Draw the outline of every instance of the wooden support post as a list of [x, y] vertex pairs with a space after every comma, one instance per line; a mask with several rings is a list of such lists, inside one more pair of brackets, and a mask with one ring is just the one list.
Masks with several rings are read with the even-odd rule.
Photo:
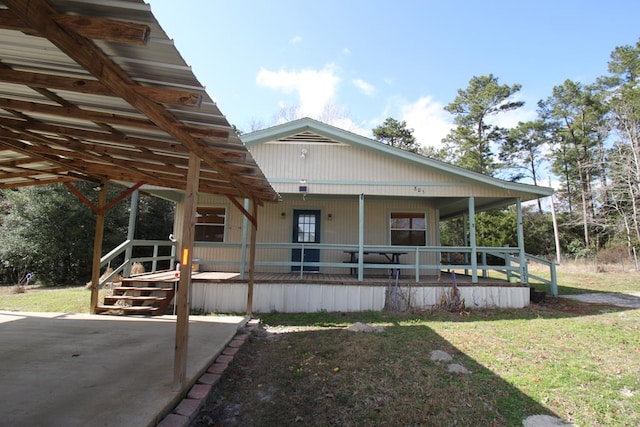
[[185, 208], [183, 220], [181, 251], [179, 255], [180, 263], [180, 276], [177, 295], [177, 315], [175, 347], [173, 389], [178, 392], [182, 390], [186, 383], [188, 337], [189, 305], [189, 296], [190, 292], [192, 255], [198, 198], [198, 189], [201, 159], [192, 152], [189, 158], [189, 165], [184, 203]]
[[[249, 221], [247, 216], [243, 215], [242, 230], [241, 256], [240, 267], [240, 279], [243, 281], [247, 273], [246, 269], [247, 267], [246, 255], [248, 234], [248, 225]], [[244, 207], [248, 212], [250, 200], [245, 198], [244, 201]]]
[[[139, 191], [137, 190], [132, 193], [131, 198], [129, 217], [127, 236], [127, 240], [133, 241], [135, 237], [136, 222], [138, 214], [139, 202]], [[129, 245], [125, 251], [125, 260], [131, 260], [132, 256], [132, 252], [133, 246]], [[125, 277], [129, 277], [131, 270], [131, 263], [129, 262], [125, 267], [123, 272]]]
[[252, 317], [254, 283], [255, 269], [256, 247], [257, 223], [257, 213], [258, 206], [255, 200], [251, 200], [252, 215], [256, 222], [251, 222], [250, 235], [250, 245], [249, 270], [247, 300], [247, 315]]
[[98, 205], [96, 215], [96, 222], [94, 238], [94, 242], [92, 266], [91, 294], [90, 299], [90, 313], [94, 315], [97, 311], [98, 299], [98, 288], [100, 276], [100, 261], [102, 253], [102, 248], [104, 229], [104, 220], [105, 212], [104, 208], [106, 204], [107, 194], [107, 182], [104, 182], [101, 187], [98, 198]]

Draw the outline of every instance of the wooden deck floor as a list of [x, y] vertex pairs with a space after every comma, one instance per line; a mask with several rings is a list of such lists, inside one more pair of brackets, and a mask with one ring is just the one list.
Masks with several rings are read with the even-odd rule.
[[[378, 275], [365, 275], [363, 282], [359, 282], [356, 276], [334, 274], [306, 273], [300, 278], [300, 273], [294, 272], [289, 273], [255, 273], [254, 283], [318, 283], [351, 285], [366, 284], [386, 285], [390, 283], [395, 284], [395, 278], [390, 279], [388, 276]], [[249, 278], [246, 274], [244, 279], [240, 279], [240, 275], [236, 273], [232, 278], [229, 273], [209, 272], [195, 273], [191, 280], [203, 281], [238, 283], [246, 283]], [[437, 285], [439, 286], [452, 284], [452, 275], [449, 273], [442, 273], [440, 277], [434, 276], [420, 276], [419, 285]], [[478, 284], [482, 286], [514, 286], [507, 281], [494, 278], [485, 278], [479, 277]], [[472, 284], [471, 276], [456, 274], [456, 281], [459, 286], [467, 286]], [[412, 277], [407, 276], [399, 278], [398, 285], [415, 285], [417, 281]], [[220, 277], [220, 275], [225, 275], [225, 277]]]
[[[255, 273], [254, 283], [304, 283], [357, 285], [361, 284], [372, 285], [386, 285], [390, 283], [395, 284], [395, 278], [391, 279], [387, 276], [379, 275], [365, 275], [363, 282], [359, 282], [356, 276], [334, 274], [312, 273], [304, 273], [301, 278], [299, 271], [289, 273]], [[192, 281], [205, 282], [246, 283], [248, 279], [248, 274], [242, 280], [239, 273], [229, 272], [192, 272]], [[162, 271], [164, 272], [147, 273], [128, 279], [138, 281], [179, 281], [174, 271]], [[440, 277], [434, 276], [421, 276], [418, 284], [423, 286], [430, 285], [435, 285], [439, 286], [452, 284], [452, 277], [450, 273], [443, 272]], [[520, 283], [513, 283], [495, 278], [486, 278], [478, 277], [478, 286], [521, 286]], [[456, 274], [456, 283], [461, 286], [468, 286], [472, 284], [471, 276]], [[404, 286], [417, 284], [414, 278], [406, 276], [399, 279], [398, 284]]]

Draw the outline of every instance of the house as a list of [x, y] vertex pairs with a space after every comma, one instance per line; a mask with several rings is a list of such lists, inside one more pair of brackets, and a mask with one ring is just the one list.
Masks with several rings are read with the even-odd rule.
[[[552, 189], [500, 180], [382, 144], [376, 141], [308, 118], [304, 118], [241, 136], [242, 140], [272, 186], [280, 194], [281, 202], [262, 205], [258, 212], [255, 260], [256, 286], [253, 302], [255, 311], [344, 311], [377, 310], [390, 303], [390, 286], [402, 295], [406, 304], [423, 307], [437, 304], [455, 279], [446, 272], [458, 271], [457, 281], [468, 306], [522, 307], [529, 304], [528, 272], [521, 218], [521, 203], [552, 194]], [[218, 272], [207, 281], [194, 281], [191, 306], [209, 311], [244, 311], [247, 298], [246, 278], [249, 262], [247, 252], [250, 231], [246, 217], [223, 196], [199, 194], [195, 231], [194, 268], [202, 272]], [[518, 215], [518, 247], [504, 248], [477, 247], [474, 233], [476, 212], [516, 204]], [[463, 216], [469, 230], [465, 245], [460, 247], [441, 247], [439, 231], [440, 221]], [[492, 270], [504, 273], [504, 279], [489, 281], [487, 272]], [[182, 219], [183, 204], [179, 201], [175, 218]], [[552, 293], [556, 289], [552, 269]], [[489, 266], [487, 256], [495, 261]]]

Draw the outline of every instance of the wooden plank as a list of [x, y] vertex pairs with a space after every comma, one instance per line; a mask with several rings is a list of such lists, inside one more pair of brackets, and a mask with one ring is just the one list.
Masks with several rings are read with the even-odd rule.
[[189, 299], [192, 270], [192, 254], [195, 230], [198, 196], [198, 188], [201, 159], [194, 153], [190, 154], [184, 205], [184, 212], [181, 238], [180, 267], [180, 279], [178, 287], [177, 304], [177, 313], [174, 366], [173, 391], [181, 391], [186, 384], [186, 373], [188, 338]]
[[256, 245], [257, 225], [257, 219], [258, 209], [256, 201], [251, 200], [252, 214], [254, 220], [251, 224], [250, 233], [250, 251], [248, 279], [247, 306], [247, 315], [252, 317], [253, 301], [253, 297], [255, 274]]
[[143, 296], [133, 295], [114, 295], [110, 296], [105, 296], [104, 298], [105, 302], [112, 300], [121, 300], [142, 301], [162, 301], [166, 300], [166, 297]]
[[[138, 45], [146, 45], [150, 34], [150, 29], [147, 25], [109, 19], [101, 17], [91, 17], [72, 15], [60, 15], [53, 18], [57, 23], [63, 26], [67, 29], [79, 34], [86, 38]], [[20, 20], [16, 14], [9, 10], [0, 10], [0, 28], [20, 31], [30, 35], [43, 37], [44, 35], [35, 28], [27, 25]]]
[[[114, 97], [119, 96], [114, 93], [98, 80], [84, 79], [21, 71], [16, 71], [9, 68], [0, 66], [0, 81], [9, 83], [26, 85], [32, 88], [37, 88], [57, 90], [63, 90], [73, 92]], [[130, 90], [136, 90], [141, 94], [159, 103], [171, 105], [178, 105], [192, 107], [198, 107], [201, 105], [202, 95], [196, 92], [166, 88], [135, 85]]]
[[59, 15], [53, 18], [59, 24], [70, 30], [90, 39], [137, 45], [146, 45], [151, 32], [150, 27], [146, 25], [114, 20], [101, 17], [95, 17], [71, 15]]
[[[238, 181], [225, 164], [209, 152], [204, 145], [183, 129], [180, 121], [162, 106], [152, 101], [131, 88], [135, 83], [124, 71], [93, 43], [87, 39], [66, 31], [55, 22], [55, 17], [59, 15], [53, 7], [45, 0], [33, 0], [26, 2], [19, 0], [5, 0], [6, 6], [22, 20], [29, 27], [37, 29], [53, 44], [102, 82], [115, 93], [147, 117], [159, 127], [180, 141], [208, 165], [216, 169], [242, 194], [253, 198], [252, 188]], [[271, 197], [275, 200], [276, 194]]]
[[[92, 269], [91, 295], [90, 304], [90, 311], [92, 314], [96, 314], [98, 299], [98, 289], [100, 273], [100, 263], [102, 248], [104, 229], [104, 213], [98, 213], [96, 216], [96, 222], [94, 238], [94, 243]], [[98, 209], [102, 210], [106, 204], [107, 192], [107, 182], [104, 182], [98, 197]]]

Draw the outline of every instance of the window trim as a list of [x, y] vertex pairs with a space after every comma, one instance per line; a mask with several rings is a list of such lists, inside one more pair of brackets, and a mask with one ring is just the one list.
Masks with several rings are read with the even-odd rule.
[[[424, 234], [424, 245], [416, 245], [419, 246], [428, 246], [428, 217], [427, 212], [423, 211], [413, 210], [389, 210], [387, 218], [388, 241], [390, 246], [406, 246], [404, 245], [395, 245], [392, 240], [392, 235], [394, 230], [417, 231], [422, 231]], [[424, 228], [420, 229], [416, 228], [401, 229], [397, 228], [392, 228], [392, 214], [402, 214], [415, 215], [414, 218], [420, 218], [420, 215], [424, 221]], [[407, 245], [410, 246], [417, 246], [415, 245]]]
[[[229, 210], [227, 206], [223, 205], [206, 205], [202, 206], [198, 206], [196, 210], [197, 213], [194, 234], [194, 242], [223, 243], [227, 242], [228, 236], [227, 234], [228, 230], [229, 214]], [[196, 237], [198, 227], [204, 227], [202, 226], [218, 227], [222, 227], [222, 241], [210, 240], [197, 240]], [[199, 218], [203, 217], [199, 213], [200, 210], [213, 210], [215, 209], [224, 211], [224, 216], [222, 224], [209, 223], [199, 222]]]

